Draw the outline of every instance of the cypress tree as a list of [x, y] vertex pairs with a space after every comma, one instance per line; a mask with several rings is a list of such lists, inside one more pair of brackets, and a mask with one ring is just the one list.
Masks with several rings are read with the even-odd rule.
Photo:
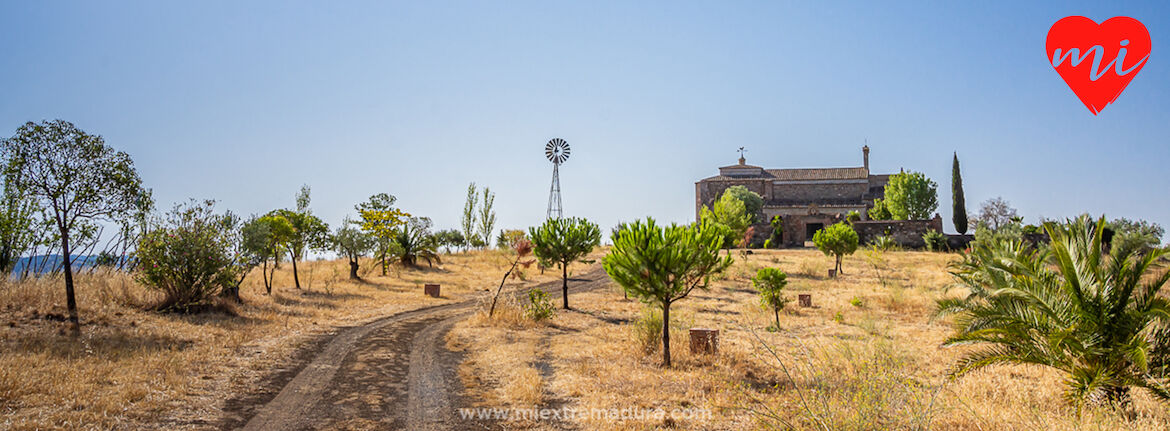
[[953, 159], [952, 177], [953, 223], [958, 234], [966, 234], [968, 230], [968, 221], [966, 208], [959, 162], [957, 158], [957, 151]]

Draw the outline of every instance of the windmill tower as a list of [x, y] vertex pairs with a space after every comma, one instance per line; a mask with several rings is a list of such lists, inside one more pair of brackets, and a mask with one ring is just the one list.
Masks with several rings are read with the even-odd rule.
[[547, 218], [551, 219], [554, 218], [560, 219], [562, 216], [562, 205], [559, 175], [559, 165], [567, 160], [571, 151], [566, 141], [560, 138], [554, 138], [547, 143], [545, 150], [546, 156], [554, 165], [547, 214]]

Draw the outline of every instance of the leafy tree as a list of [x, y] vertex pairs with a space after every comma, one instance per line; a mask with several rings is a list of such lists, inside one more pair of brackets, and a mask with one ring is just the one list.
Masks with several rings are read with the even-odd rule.
[[775, 324], [774, 328], [778, 331], [780, 327], [778, 316], [779, 311], [783, 309], [788, 300], [782, 295], [782, 290], [787, 284], [787, 274], [780, 270], [775, 268], [762, 268], [757, 271], [756, 276], [752, 279], [754, 287], [759, 291], [761, 305], [765, 308], [770, 309], [774, 312]]
[[700, 212], [700, 221], [720, 225], [724, 233], [723, 248], [730, 248], [743, 236], [751, 222], [751, 216], [747, 213], [745, 203], [731, 195], [725, 193], [713, 203], [712, 208], [703, 207]]
[[937, 184], [920, 172], [902, 172], [891, 176], [884, 192], [886, 206], [893, 220], [927, 220], [938, 207], [937, 192]]
[[466, 246], [474, 246], [473, 241], [477, 237], [475, 229], [475, 219], [478, 196], [475, 183], [473, 182], [468, 185], [467, 196], [462, 216], [462, 224], [461, 224], [463, 235], [466, 241]]
[[603, 266], [610, 277], [626, 291], [645, 303], [662, 308], [663, 367], [671, 367], [670, 342], [670, 308], [673, 303], [685, 298], [696, 288], [705, 290], [708, 286], [711, 275], [721, 273], [732, 264], [731, 256], [719, 257], [719, 253], [725, 238], [725, 231], [706, 221], [687, 226], [672, 225], [668, 227], [659, 227], [651, 217], [628, 225], [615, 240], [614, 246], [603, 260]]
[[448, 254], [450, 254], [452, 247], [456, 249], [464, 247], [467, 242], [465, 237], [459, 230], [451, 229], [437, 231], [434, 236], [439, 246], [445, 247]]
[[883, 199], [874, 199], [874, 206], [867, 211], [870, 220], [891, 220], [892, 216], [885, 200]]
[[376, 242], [374, 251], [380, 262], [383, 277], [387, 274], [387, 258], [391, 245], [399, 227], [404, 224], [411, 215], [398, 209], [393, 206], [396, 200], [394, 196], [384, 193], [380, 193], [370, 197], [368, 201], [360, 203], [355, 206], [361, 218], [360, 225], [363, 230], [375, 238]]
[[432, 224], [431, 219], [424, 217], [412, 217], [398, 229], [392, 243], [391, 254], [399, 259], [400, 263], [405, 266], [416, 266], [419, 259], [427, 261], [428, 266], [441, 262], [437, 249], [438, 245], [429, 230]]
[[960, 169], [960, 164], [957, 158], [957, 152], [953, 155], [952, 178], [952, 201], [953, 205], [952, 212], [952, 221], [958, 234], [966, 234], [969, 230], [967, 213]]
[[0, 147], [7, 162], [5, 186], [21, 192], [40, 207], [45, 208], [44, 215], [56, 228], [62, 254], [67, 307], [73, 336], [81, 334], [74, 289], [71, 235], [78, 233], [98, 219], [118, 221], [132, 213], [145, 190], [129, 156], [106, 145], [102, 137], [88, 134], [66, 121], [57, 120], [37, 123], [29, 122], [19, 128], [14, 136], [3, 141]]
[[5, 181], [0, 200], [0, 253], [0, 273], [10, 274], [20, 259], [24, 252], [41, 239], [38, 236], [40, 223], [37, 217], [43, 210], [37, 201], [29, 197], [27, 193], [19, 189], [9, 181]]
[[350, 270], [349, 275], [350, 279], [360, 280], [361, 278], [358, 273], [360, 268], [359, 259], [369, 253], [376, 245], [376, 241], [374, 237], [353, 226], [355, 223], [348, 218], [346, 218], [342, 225], [336, 229], [332, 237], [332, 243], [334, 251], [345, 257], [348, 261]]
[[228, 247], [227, 251], [232, 260], [233, 271], [238, 275], [232, 284], [221, 289], [220, 295], [238, 302], [242, 301], [239, 293], [239, 289], [248, 273], [260, 263], [262, 258], [259, 254], [254, 253], [247, 242], [250, 238], [246, 236], [246, 226], [257, 218], [254, 216], [247, 222], [241, 220], [241, 218], [228, 210], [220, 219], [221, 229], [224, 233], [226, 243]]
[[835, 264], [834, 269], [837, 274], [842, 274], [842, 257], [854, 253], [858, 247], [859, 239], [858, 235], [851, 226], [843, 222], [840, 222], [815, 232], [813, 240], [819, 250], [821, 250], [826, 256], [831, 255], [835, 257]]
[[135, 273], [136, 279], [146, 286], [163, 291], [165, 298], [159, 309], [170, 311], [191, 311], [191, 307], [205, 305], [212, 295], [236, 285], [236, 279], [239, 269], [231, 252], [231, 221], [225, 222], [225, 216], [214, 214], [214, 200], [199, 202], [193, 201], [185, 205], [177, 205], [168, 215], [163, 225], [149, 232], [140, 240], [135, 253], [139, 265]]
[[568, 295], [567, 268], [570, 263], [585, 256], [600, 244], [601, 232], [597, 225], [582, 218], [566, 218], [556, 219], [548, 219], [542, 226], [530, 228], [529, 235], [534, 247], [534, 254], [546, 268], [558, 264], [562, 270], [562, 297], [564, 309], [569, 309]]
[[270, 274], [268, 266], [269, 259], [275, 262], [284, 251], [283, 245], [291, 241], [294, 231], [292, 224], [285, 217], [275, 214], [271, 214], [252, 219], [245, 223], [241, 229], [243, 247], [251, 254], [257, 258], [262, 266], [262, 276], [267, 294], [271, 295], [272, 287], [272, 282], [276, 269], [274, 265]]
[[482, 205], [480, 206], [478, 218], [479, 224], [479, 235], [485, 247], [490, 246], [492, 240], [491, 236], [494, 231], [494, 227], [496, 222], [496, 214], [493, 209], [495, 194], [491, 192], [489, 188], [485, 187], [482, 194]]
[[750, 223], [754, 223], [760, 220], [764, 202], [762, 197], [758, 194], [748, 189], [742, 185], [736, 185], [728, 188], [722, 193], [725, 195], [730, 195], [743, 202], [747, 213], [751, 218]]
[[1109, 241], [1111, 245], [1126, 242], [1133, 242], [1135, 247], [1144, 252], [1160, 246], [1165, 231], [1159, 224], [1146, 221], [1147, 220], [1131, 220], [1124, 218], [1118, 218], [1107, 223], [1106, 229], [1113, 231], [1114, 235]]
[[772, 217], [770, 224], [772, 228], [772, 233], [770, 238], [768, 241], [771, 246], [765, 248], [780, 248], [783, 244], [783, 218], [778, 215]]
[[845, 221], [851, 224], [861, 220], [861, 216], [858, 211], [854, 210], [855, 211], [850, 211], [844, 216]]
[[1012, 208], [1009, 202], [1000, 197], [994, 197], [982, 203], [978, 217], [979, 221], [987, 224], [993, 229], [998, 230], [1002, 227], [1011, 223], [1013, 219], [1019, 217], [1016, 209]]
[[976, 345], [957, 363], [951, 374], [958, 377], [994, 364], [1034, 364], [1059, 370], [1067, 375], [1065, 399], [1078, 407], [1089, 402], [1103, 402], [1117, 407], [1129, 404], [1131, 387], [1144, 389], [1163, 401], [1170, 401], [1167, 385], [1170, 381], [1170, 302], [1162, 293], [1170, 274], [1156, 268], [1163, 251], [1156, 250], [1143, 254], [1134, 246], [1114, 246], [1107, 254], [1103, 246], [1104, 216], [1096, 221], [1082, 216], [1065, 225], [1049, 222], [1044, 226], [1051, 238], [1050, 248], [1034, 248], [1022, 241], [974, 244], [973, 249], [953, 271], [959, 283], [971, 291], [967, 297], [938, 300], [938, 315], [955, 315], [955, 332], [943, 345]]
[[306, 184], [297, 195], [297, 207], [295, 211], [285, 209], [275, 210], [276, 214], [286, 219], [293, 228], [293, 234], [284, 245], [288, 252], [293, 266], [295, 288], [300, 289], [299, 277], [297, 264], [305, 255], [308, 251], [324, 249], [330, 247], [329, 228], [326, 223], [312, 214], [309, 208], [310, 198], [310, 189]]
[[496, 241], [497, 245], [500, 249], [511, 249], [516, 242], [522, 239], [526, 238], [524, 229], [501, 229]]

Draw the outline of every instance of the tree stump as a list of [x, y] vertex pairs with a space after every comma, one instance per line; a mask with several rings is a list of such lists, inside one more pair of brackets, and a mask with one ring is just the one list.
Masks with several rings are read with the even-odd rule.
[[693, 328], [689, 330], [690, 340], [690, 348], [692, 353], [698, 353], [713, 354], [717, 352], [718, 338], [719, 330], [715, 329], [697, 328]]
[[440, 297], [440, 284], [424, 284], [424, 293], [429, 296], [437, 298]]
[[811, 294], [798, 294], [799, 306], [806, 308], [812, 307]]
[[834, 269], [829, 269], [828, 272], [828, 277], [831, 278], [835, 278], [837, 274], [837, 271]]

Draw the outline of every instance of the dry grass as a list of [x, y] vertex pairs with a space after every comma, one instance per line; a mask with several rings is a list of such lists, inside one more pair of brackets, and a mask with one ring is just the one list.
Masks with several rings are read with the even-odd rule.
[[[253, 388], [272, 367], [287, 362], [290, 352], [317, 335], [328, 333], [340, 326], [356, 325], [391, 313], [475, 297], [497, 286], [509, 257], [495, 250], [445, 256], [443, 265], [413, 269], [395, 267], [383, 278], [373, 262], [363, 262], [365, 282], [348, 281], [348, 267], [345, 261], [304, 262], [299, 268], [304, 291], [293, 288], [291, 266], [287, 264], [276, 274], [273, 296], [266, 296], [257, 270], [241, 287], [244, 304], [232, 307], [233, 314], [170, 315], [144, 311], [161, 298], [122, 274], [85, 274], [77, 278], [77, 293], [83, 327], [82, 338], [75, 340], [63, 334], [64, 325], [56, 317], [65, 314], [63, 282], [50, 279], [0, 285], [0, 429], [99, 429], [214, 428], [222, 415], [223, 401]], [[528, 270], [527, 281], [511, 280], [508, 285], [530, 285], [559, 275]], [[441, 283], [442, 298], [428, 298], [421, 293], [423, 283]]]
[[[934, 302], [951, 282], [945, 266], [955, 255], [915, 252], [859, 253], [845, 259], [843, 276], [831, 280], [824, 276], [832, 261], [815, 250], [782, 250], [732, 254], [738, 261], [709, 291], [696, 293], [672, 308], [672, 322], [683, 327], [709, 327], [721, 329], [718, 355], [692, 355], [687, 349], [685, 331], [673, 331], [674, 369], [662, 369], [657, 349], [644, 349], [636, 322], [643, 316], [642, 305], [613, 290], [574, 295], [575, 311], [558, 313], [550, 324], [537, 326], [457, 325], [450, 338], [472, 353], [461, 371], [466, 383], [474, 389], [482, 407], [504, 407], [531, 404], [535, 379], [525, 380], [526, 389], [515, 394], [507, 388], [526, 371], [498, 371], [544, 363], [551, 369], [543, 378], [543, 406], [555, 407], [563, 403], [580, 410], [636, 408], [671, 410], [693, 408], [710, 410], [710, 417], [615, 421], [587, 417], [572, 425], [585, 429], [832, 429], [1049, 430], [1164, 429], [1170, 427], [1170, 410], [1143, 395], [1135, 399], [1136, 415], [1126, 418], [1107, 410], [1090, 409], [1079, 417], [1061, 401], [1061, 376], [1048, 370], [1019, 366], [1000, 366], [953, 381], [945, 376], [961, 350], [938, 347], [951, 330], [947, 322], [930, 320]], [[794, 300], [781, 317], [780, 332], [766, 332], [773, 316], [760, 308], [749, 277], [766, 265], [790, 272], [787, 294], [812, 293], [814, 308], [799, 308]], [[546, 428], [557, 424], [512, 423], [518, 428]]]

